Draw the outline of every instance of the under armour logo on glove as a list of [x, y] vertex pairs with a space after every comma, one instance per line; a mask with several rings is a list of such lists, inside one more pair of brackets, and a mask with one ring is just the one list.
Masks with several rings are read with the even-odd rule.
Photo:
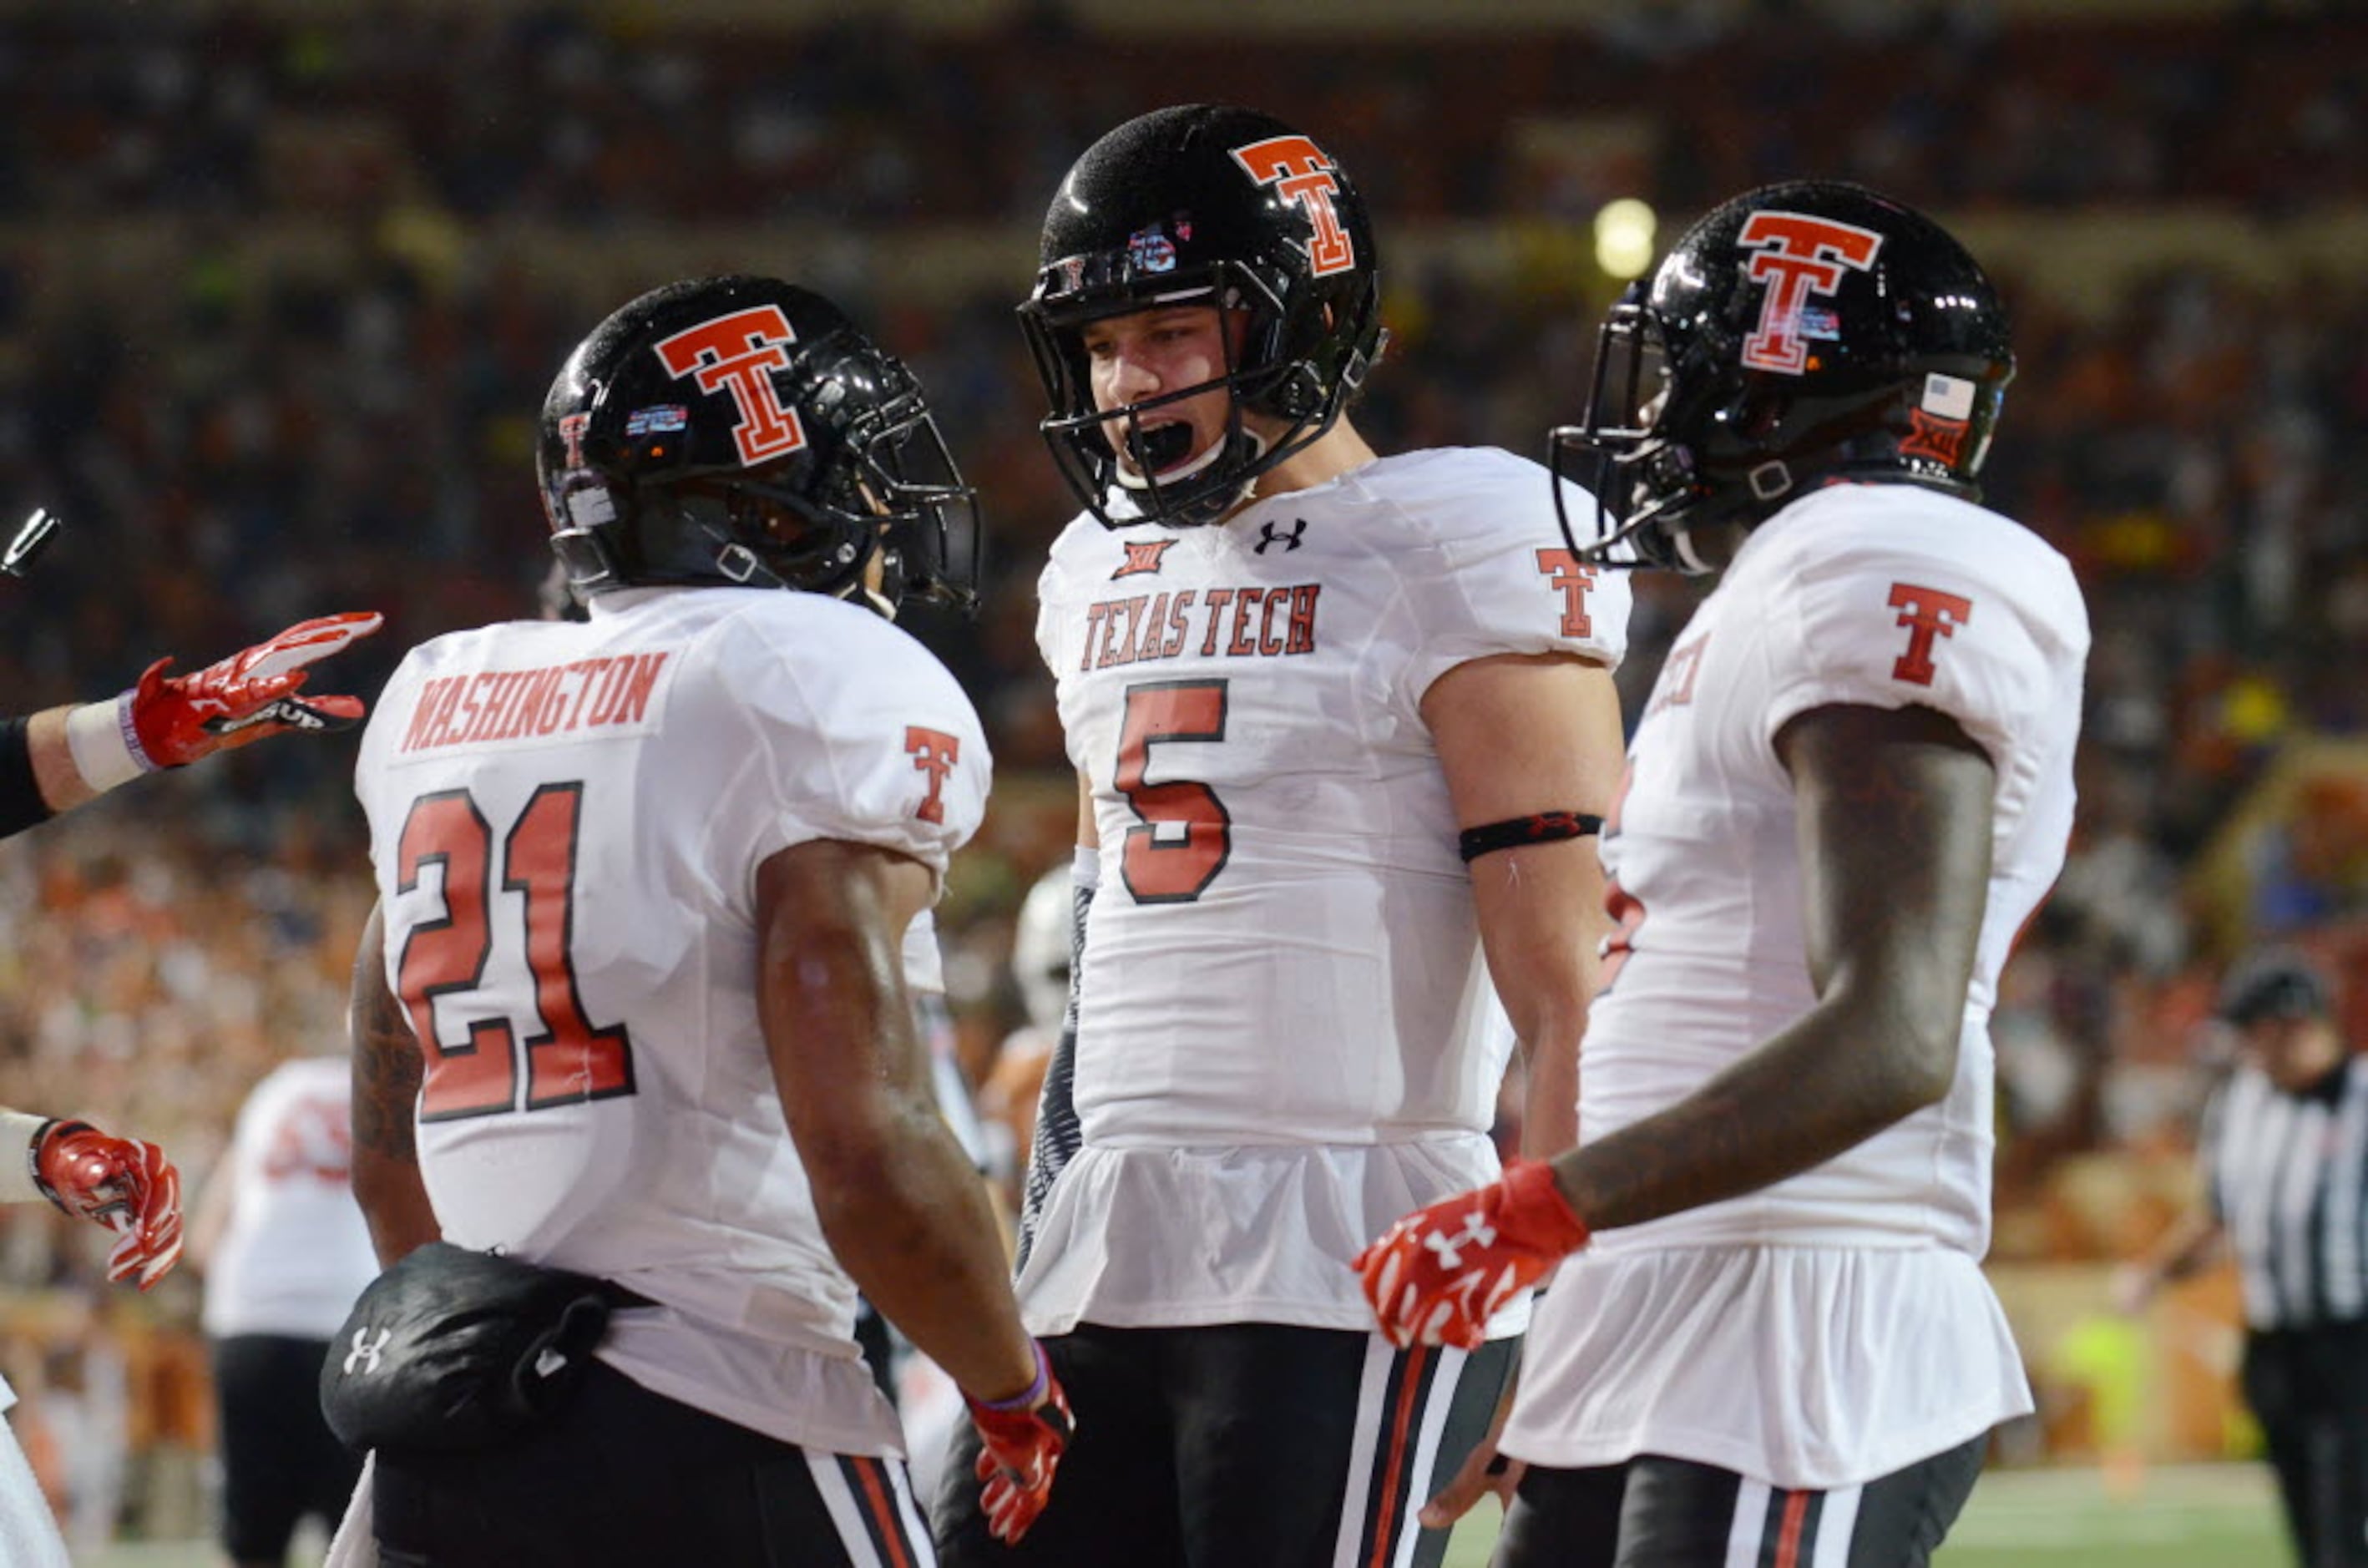
[[392, 1336], [391, 1330], [380, 1328], [374, 1340], [370, 1339], [370, 1329], [366, 1325], [355, 1330], [352, 1339], [352, 1348], [344, 1359], [343, 1370], [347, 1375], [373, 1374], [381, 1369], [382, 1352]]
[[1565, 1256], [1586, 1245], [1590, 1232], [1560, 1195], [1551, 1165], [1517, 1160], [1497, 1183], [1438, 1202], [1405, 1218], [1353, 1260], [1382, 1332], [1394, 1345], [1441, 1344], [1472, 1350], [1484, 1343], [1489, 1320], [1517, 1293], [1535, 1284]]
[[1494, 1243], [1497, 1233], [1486, 1224], [1485, 1215], [1475, 1209], [1464, 1217], [1464, 1229], [1453, 1238], [1435, 1230], [1423, 1236], [1423, 1244], [1438, 1255], [1440, 1267], [1452, 1269], [1458, 1267], [1461, 1257], [1459, 1244], [1486, 1246]]

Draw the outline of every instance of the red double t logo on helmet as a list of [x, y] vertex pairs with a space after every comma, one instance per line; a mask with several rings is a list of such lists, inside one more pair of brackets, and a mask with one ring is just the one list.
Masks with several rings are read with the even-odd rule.
[[1315, 228], [1310, 251], [1310, 273], [1318, 278], [1350, 269], [1356, 263], [1354, 244], [1341, 223], [1332, 201], [1339, 187], [1336, 164], [1308, 138], [1295, 133], [1269, 138], [1233, 150], [1231, 155], [1258, 186], [1272, 186], [1281, 198], [1302, 208]]
[[734, 430], [734, 444], [744, 463], [752, 465], [795, 451], [807, 445], [797, 412], [781, 401], [772, 378], [790, 365], [788, 347], [796, 336], [780, 306], [768, 304], [740, 310], [676, 334], [655, 344], [655, 352], [673, 377], [694, 377], [702, 392], [729, 392], [741, 415]]
[[1748, 264], [1750, 276], [1767, 286], [1757, 330], [1744, 343], [1740, 358], [1748, 369], [1793, 375], [1802, 374], [1808, 364], [1804, 316], [1812, 297], [1833, 297], [1848, 272], [1870, 269], [1885, 238], [1877, 232], [1827, 219], [1772, 210], [1753, 211], [1738, 232], [1737, 245], [1757, 252]]

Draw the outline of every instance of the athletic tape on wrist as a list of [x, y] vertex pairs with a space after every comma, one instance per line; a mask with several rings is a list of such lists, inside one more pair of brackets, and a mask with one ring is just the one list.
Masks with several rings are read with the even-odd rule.
[[20, 1141], [24, 1153], [0, 1153], [0, 1203], [28, 1202], [43, 1197], [35, 1159], [40, 1135], [50, 1124], [50, 1119], [21, 1111], [0, 1109], [0, 1151], [15, 1150]]
[[77, 771], [90, 790], [101, 793], [157, 769], [141, 746], [132, 717], [132, 692], [127, 691], [114, 699], [81, 705], [70, 710], [64, 725], [69, 747]]

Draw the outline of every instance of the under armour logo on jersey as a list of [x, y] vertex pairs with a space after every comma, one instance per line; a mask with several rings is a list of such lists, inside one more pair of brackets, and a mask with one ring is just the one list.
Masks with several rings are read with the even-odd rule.
[[382, 1353], [392, 1336], [390, 1329], [378, 1329], [375, 1340], [370, 1340], [370, 1329], [366, 1325], [354, 1331], [352, 1338], [352, 1348], [343, 1360], [343, 1371], [347, 1375], [376, 1373], [381, 1369]]
[[1740, 358], [1748, 369], [1793, 375], [1804, 373], [1809, 358], [1803, 319], [1811, 296], [1830, 297], [1839, 290], [1848, 271], [1870, 269], [1885, 238], [1877, 232], [1824, 218], [1766, 209], [1750, 214], [1738, 233], [1737, 244], [1757, 251], [1748, 263], [1749, 276], [1768, 286], [1757, 330], [1744, 342]]
[[1460, 1267], [1461, 1248], [1466, 1246], [1486, 1247], [1495, 1242], [1497, 1233], [1486, 1223], [1483, 1212], [1475, 1210], [1466, 1214], [1463, 1232], [1452, 1236], [1435, 1230], [1423, 1237], [1423, 1245], [1437, 1254], [1441, 1268], [1452, 1269]]
[[1309, 252], [1310, 275], [1320, 278], [1352, 268], [1356, 261], [1353, 243], [1341, 224], [1332, 199], [1340, 189], [1337, 165], [1306, 136], [1287, 133], [1232, 150], [1231, 157], [1260, 186], [1271, 186], [1282, 199], [1303, 208], [1314, 229]]
[[738, 311], [679, 332], [657, 343], [653, 349], [672, 376], [693, 377], [703, 392], [729, 392], [740, 414], [733, 436], [742, 461], [749, 466], [801, 449], [807, 444], [797, 412], [782, 402], [772, 377], [791, 365], [788, 346], [796, 340], [794, 333], [779, 305], [767, 304]]
[[1308, 526], [1306, 518], [1296, 519], [1292, 530], [1288, 534], [1280, 533], [1271, 520], [1261, 525], [1259, 540], [1255, 547], [1255, 552], [1263, 555], [1269, 546], [1280, 543], [1285, 547], [1286, 552], [1293, 551], [1302, 547], [1302, 539]]
[[1172, 539], [1138, 541], [1121, 541], [1124, 551], [1124, 561], [1111, 574], [1111, 580], [1140, 574], [1155, 574], [1159, 571], [1163, 555], [1177, 541]]

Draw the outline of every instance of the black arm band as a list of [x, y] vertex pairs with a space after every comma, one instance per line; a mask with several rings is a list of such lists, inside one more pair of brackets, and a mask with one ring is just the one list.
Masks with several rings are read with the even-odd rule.
[[1465, 863], [1498, 850], [1600, 834], [1603, 819], [1594, 814], [1560, 811], [1536, 813], [1463, 830], [1459, 838], [1460, 854]]
[[52, 814], [40, 790], [31, 758], [28, 733], [29, 719], [17, 718], [0, 721], [0, 839], [45, 821]]

